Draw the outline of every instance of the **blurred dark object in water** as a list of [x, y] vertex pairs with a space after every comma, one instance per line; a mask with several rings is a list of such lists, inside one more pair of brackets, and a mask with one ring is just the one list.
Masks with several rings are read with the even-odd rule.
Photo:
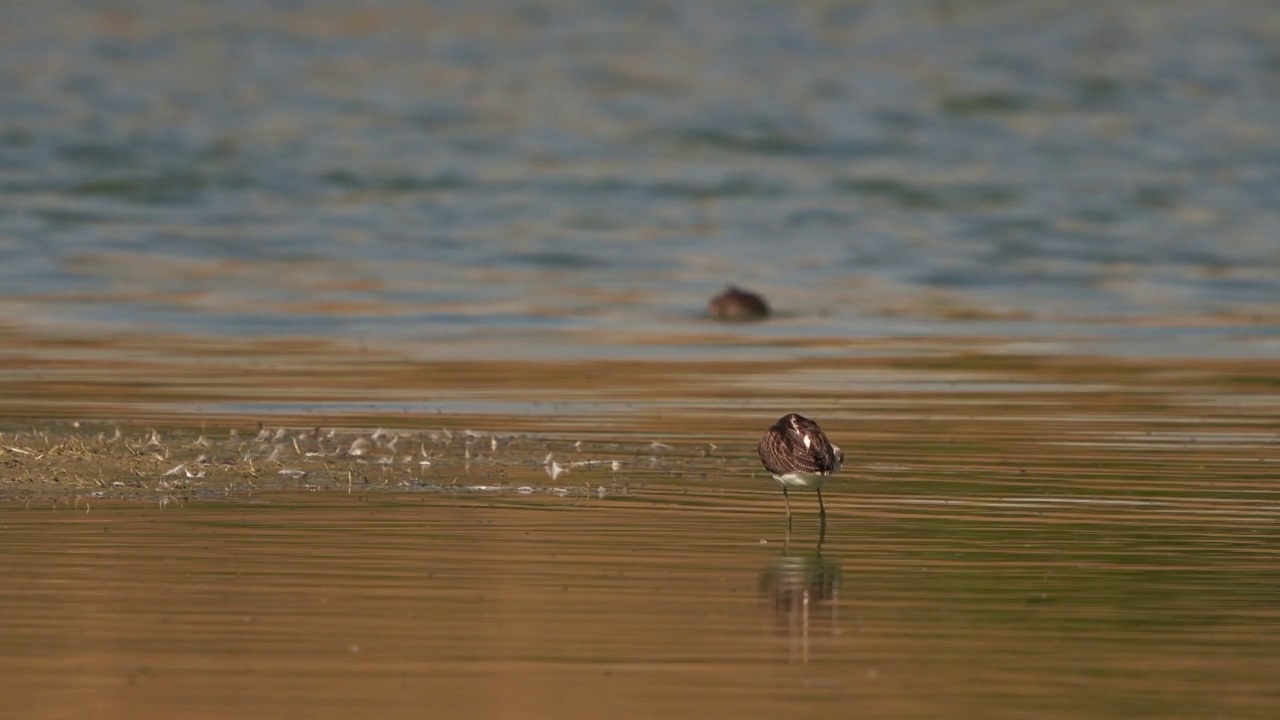
[[708, 314], [715, 319], [726, 321], [740, 321], [761, 320], [769, 316], [770, 312], [769, 306], [761, 296], [752, 292], [730, 285], [720, 294], [711, 299], [708, 305]]

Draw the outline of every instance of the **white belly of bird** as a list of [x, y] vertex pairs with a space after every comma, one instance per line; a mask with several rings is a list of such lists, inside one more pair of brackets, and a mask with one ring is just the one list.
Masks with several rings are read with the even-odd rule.
[[831, 475], [812, 473], [788, 473], [781, 475], [773, 475], [774, 479], [781, 485], [785, 487], [803, 488], [816, 490], [822, 488]]

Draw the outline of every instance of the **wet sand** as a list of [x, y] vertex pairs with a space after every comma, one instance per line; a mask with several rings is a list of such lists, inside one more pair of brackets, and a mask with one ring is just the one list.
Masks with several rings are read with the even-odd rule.
[[182, 356], [117, 360], [100, 347], [80, 360], [70, 351], [60, 363], [36, 356], [0, 381], [0, 497], [12, 500], [138, 499], [223, 497], [256, 490], [432, 491], [480, 488], [494, 492], [596, 492], [617, 485], [673, 480], [773, 491], [755, 459], [754, 442], [775, 418], [793, 409], [816, 418], [847, 452], [846, 477], [892, 479], [898, 488], [933, 488], [958, 483], [1129, 496], [1186, 482], [1231, 482], [1251, 492], [1268, 492], [1280, 458], [1280, 389], [1273, 362], [1254, 360], [1129, 359], [998, 354], [961, 346], [907, 354], [901, 346], [873, 354], [786, 361], [696, 362], [425, 362], [366, 352], [293, 348], [296, 357], [267, 342], [255, 345], [262, 362], [189, 345]]

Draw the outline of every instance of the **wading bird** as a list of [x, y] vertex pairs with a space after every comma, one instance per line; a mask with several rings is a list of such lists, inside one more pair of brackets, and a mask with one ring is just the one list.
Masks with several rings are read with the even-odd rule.
[[819, 501], [821, 522], [825, 526], [825, 509], [820, 492], [830, 475], [839, 470], [843, 461], [843, 451], [837, 446], [833, 445], [817, 423], [796, 413], [790, 413], [782, 417], [765, 432], [758, 445], [758, 453], [764, 466], [782, 487], [789, 525], [791, 516], [788, 488], [816, 489]]

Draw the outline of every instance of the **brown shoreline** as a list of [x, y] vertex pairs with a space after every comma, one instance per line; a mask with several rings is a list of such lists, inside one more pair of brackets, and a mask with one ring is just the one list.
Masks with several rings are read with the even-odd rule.
[[0, 502], [52, 502], [114, 500], [178, 501], [244, 498], [256, 493], [286, 491], [548, 493], [584, 496], [629, 490], [637, 466], [646, 474], [679, 466], [688, 458], [707, 455], [705, 448], [653, 442], [584, 442], [519, 434], [443, 429], [419, 432], [381, 429], [370, 431], [330, 428], [263, 427], [256, 431], [166, 428], [81, 423], [0, 433]]
[[[909, 466], [922, 483], [942, 483], [969, 472], [998, 485], [1005, 474], [1036, 468], [1053, 478], [1089, 478], [1097, 468], [1120, 472], [1187, 473], [1193, 461], [1218, 473], [1225, 463], [1249, 481], [1280, 458], [1280, 362], [1268, 359], [1196, 359], [1045, 355], [993, 351], [993, 339], [814, 340], [803, 359], [673, 360], [417, 360], [388, 349], [368, 350], [321, 342], [173, 340], [118, 337], [107, 340], [24, 338], [0, 352], [0, 499], [79, 496], [154, 498], [166, 488], [191, 497], [265, 489], [344, 490], [358, 478], [391, 478], [377, 487], [418, 491], [454, 485], [469, 474], [539, 489], [554, 485], [546, 472], [548, 452], [572, 463], [617, 455], [630, 460], [621, 473], [597, 472], [602, 482], [647, 482], [691, 477], [732, 483], [759, 471], [753, 448], [762, 430], [787, 411], [814, 417], [849, 454], [851, 475], [877, 475], [879, 466]], [[352, 444], [382, 428], [400, 444], [375, 456], [352, 455]], [[253, 440], [265, 424], [271, 438]]]

